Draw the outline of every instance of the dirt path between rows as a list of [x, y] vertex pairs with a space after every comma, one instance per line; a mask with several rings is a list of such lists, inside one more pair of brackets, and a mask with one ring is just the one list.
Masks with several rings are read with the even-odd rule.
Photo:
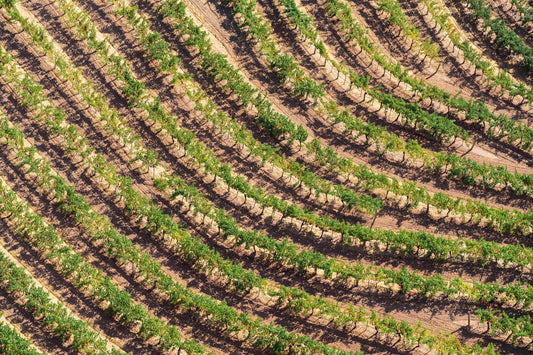
[[[111, 212], [116, 208], [109, 197], [102, 198], [99, 191], [92, 192], [84, 190], [84, 195], [91, 196], [91, 203], [97, 206], [99, 212], [113, 216], [113, 223], [118, 224], [140, 245], [161, 261], [169, 271], [191, 286], [220, 298], [227, 298], [230, 305], [255, 312], [264, 312], [266, 320], [274, 320], [287, 325], [290, 329], [301, 330], [308, 327], [305, 331], [310, 333], [322, 340], [331, 343], [344, 343], [341, 334], [324, 328], [289, 320], [285, 316], [278, 316], [276, 311], [258, 308], [256, 304], [252, 303], [247, 304], [237, 295], [229, 294], [223, 290], [222, 286], [217, 289], [212, 283], [206, 283], [202, 278], [190, 273], [186, 267], [178, 267], [171, 256], [161, 251], [136, 227], [132, 227], [121, 211]], [[392, 307], [398, 310], [398, 318], [407, 320], [411, 323], [417, 319], [422, 319], [430, 324], [433, 329], [440, 329], [453, 330], [464, 329], [465, 314], [463, 306], [459, 306], [458, 316], [452, 316], [446, 313], [450, 308], [443, 309], [439, 315], [429, 316], [427, 307], [439, 308], [442, 304], [438, 302], [418, 309], [410, 304], [403, 308], [399, 306], [406, 300], [399, 299]], [[92, 251], [89, 245], [81, 243], [76, 246], [88, 256], [99, 259], [103, 268], [114, 270], [117, 276], [113, 276], [125, 287], [132, 284], [135, 297], [152, 309], [156, 310], [157, 315], [176, 321], [172, 316], [178, 316], [180, 312], [168, 311], [168, 307], [163, 307], [150, 298], [151, 293], [138, 284], [135, 280], [115, 266], [113, 262], [105, 259], [98, 251]], [[120, 167], [125, 174], [129, 174], [136, 179], [137, 186], [145, 194], [154, 197], [158, 195], [151, 185], [149, 178], [129, 171], [126, 164], [127, 158], [113, 147], [111, 142], [107, 142], [99, 149]], [[215, 342], [215, 347], [221, 352], [235, 350], [237, 345], [221, 340], [215, 341], [217, 333], [204, 329], [192, 320], [187, 327], [187, 333], [195, 336], [206, 337], [200, 339], [209, 343]], [[90, 133], [90, 122], [85, 118], [77, 121], [93, 142], [105, 142], [105, 137], [96, 132]], [[62, 171], [68, 171], [76, 185], [81, 189], [84, 183], [91, 184], [91, 182], [83, 180], [80, 171], [76, 172], [70, 163], [63, 166]], [[60, 89], [55, 95], [57, 99], [61, 101], [66, 110], [77, 105], [64, 89]], [[351, 343], [342, 345], [357, 349], [375, 345], [373, 341], [362, 345], [356, 345], [363, 340], [352, 337]], [[395, 312], [383, 298], [376, 301], [375, 306], [384, 311]], [[295, 281], [291, 274], [287, 281], [289, 285], [300, 284], [305, 285], [307, 281]], [[361, 294], [360, 304], [368, 302], [368, 298], [372, 298], [372, 294], [368, 295]], [[480, 340], [470, 334], [465, 336], [469, 342]], [[165, 210], [171, 210], [163, 199], [157, 199], [158, 203], [166, 205]], [[50, 147], [43, 145], [40, 150], [49, 151]], [[223, 204], [229, 207], [230, 202], [217, 202]], [[258, 268], [257, 264], [253, 263], [250, 268]], [[246, 218], [246, 213], [240, 212], [241, 217]], [[206, 235], [201, 235], [205, 239], [210, 237]], [[124, 102], [120, 101], [119, 106], [123, 106]], [[140, 64], [143, 58], [138, 58]], [[97, 73], [101, 78], [103, 73]], [[243, 223], [248, 226], [250, 222]], [[374, 350], [380, 349], [379, 345]], [[47, 209], [42, 205], [43, 210]]]

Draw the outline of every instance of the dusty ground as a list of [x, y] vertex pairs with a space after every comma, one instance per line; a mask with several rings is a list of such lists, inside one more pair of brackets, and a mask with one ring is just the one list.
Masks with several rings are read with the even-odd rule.
[[[125, 151], [103, 129], [95, 127], [94, 118], [68, 84], [62, 82], [41, 52], [33, 47], [28, 37], [4, 22], [0, 27], [0, 43], [16, 57], [21, 67], [43, 85], [45, 94], [68, 115], [68, 122], [74, 124], [123, 175], [133, 178], [135, 187], [199, 239], [222, 255], [281, 285], [296, 287], [344, 305], [348, 303], [389, 314], [413, 325], [419, 321], [435, 333], [449, 332], [468, 344], [493, 342], [505, 354], [525, 351], [485, 332], [486, 326], [474, 320], [468, 330], [468, 312], [474, 308], [469, 302], [438, 297], [429, 300], [412, 296], [392, 294], [363, 285], [347, 288], [318, 276], [301, 275], [295, 270], [264, 262], [248, 251], [225, 244], [219, 236], [199, 227], [193, 218], [178, 209], [154, 187], [150, 175], [133, 170]], [[60, 47], [106, 97], [110, 105], [129, 121], [146, 146], [157, 151], [167, 170], [194, 184], [216, 206], [236, 218], [242, 228], [268, 233], [279, 240], [288, 238], [302, 250], [314, 250], [349, 263], [359, 262], [398, 270], [404, 267], [425, 275], [440, 273], [447, 281], [459, 276], [468, 282], [531, 282], [531, 274], [493, 265], [482, 266], [476, 263], [453, 262], [438, 264], [419, 256], [402, 256], [391, 252], [335, 245], [324, 239], [308, 237], [265, 215], [253, 214], [253, 205], [228, 198], [206, 182], [152, 131], [138, 110], [132, 109], [95, 53], [69, 29], [55, 4], [42, 0], [28, 0], [21, 3], [53, 37]], [[390, 203], [374, 217], [367, 214], [336, 210], [279, 178], [273, 172], [245, 159], [233, 143], [218, 134], [193, 113], [194, 105], [165, 82], [165, 73], [158, 73], [157, 64], [146, 60], [128, 24], [103, 0], [79, 3], [92, 17], [100, 32], [109, 37], [115, 49], [125, 57], [136, 75], [170, 112], [219, 158], [251, 183], [281, 198], [325, 216], [385, 229], [421, 230], [444, 236], [463, 236], [474, 239], [482, 238], [508, 244], [521, 243], [532, 246], [528, 237], [500, 234], [486, 228], [416, 213]], [[394, 353], [405, 350], [398, 343], [384, 341], [371, 330], [350, 332], [335, 328], [314, 317], [296, 317], [251, 295], [232, 291], [225, 283], [196, 271], [178, 255], [132, 221], [120, 204], [67, 155], [46, 129], [32, 120], [32, 113], [22, 109], [17, 98], [1, 94], [0, 103], [10, 113], [10, 118], [24, 130], [28, 139], [62, 176], [84, 196], [98, 213], [108, 216], [115, 227], [153, 257], [172, 278], [199, 293], [223, 300], [235, 308], [318, 340], [345, 349], [377, 353]], [[391, 177], [413, 180], [431, 192], [443, 192], [455, 198], [475, 198], [495, 207], [530, 210], [530, 199], [516, 196], [511, 193], [470, 187], [442, 176], [431, 175], [416, 167], [376, 156], [370, 148], [337, 131], [311, 103], [290, 94], [290, 89], [282, 85], [258, 50], [246, 40], [230, 9], [215, 1], [186, 0], [189, 11], [208, 33], [216, 51], [223, 53], [249, 83], [267, 93], [274, 109], [302, 125], [323, 144], [331, 146], [341, 155]], [[34, 182], [26, 178], [2, 150], [0, 154], [0, 172], [17, 194], [31, 204], [90, 263], [105, 271], [115, 282], [155, 315], [179, 327], [185, 337], [194, 338], [218, 353], [260, 352], [213, 329], [200, 315], [172, 307], [135, 277], [128, 268], [107, 257], [101, 247], [95, 246], [73, 221], [65, 217], [48, 197], [35, 191]], [[260, 0], [256, 7], [272, 24], [279, 48], [293, 57], [307, 74], [325, 87], [327, 94], [340, 105], [366, 120], [386, 127], [405, 139], [415, 139], [432, 151], [457, 152], [481, 164], [489, 163], [527, 174], [533, 174], [533, 156], [504, 142], [490, 139], [473, 125], [462, 124], [476, 142], [474, 146], [440, 144], [424, 133], [389, 122], [369, 105], [360, 105], [356, 90], [347, 91], [335, 72], [314, 56], [282, 14], [278, 4]], [[441, 50], [445, 62], [439, 66], [407, 50], [394, 28], [381, 20], [374, 6], [367, 2], [350, 1], [354, 16], [369, 30], [369, 35], [381, 51], [411, 70], [415, 76], [454, 94], [483, 101], [494, 111], [527, 122], [531, 119], [531, 111], [524, 105], [511, 105], [461, 65], [449, 50]], [[88, 298], [63, 279], [39, 254], [17, 236], [4, 221], [0, 221], [1, 243], [18, 258], [36, 279], [50, 286], [67, 306], [127, 352], [155, 352], [157, 348], [121, 326]], [[212, 83], [191, 51], [154, 11], [155, 1], [133, 1], [183, 61], [182, 66], [224, 112], [246, 125], [259, 141], [277, 146], [290, 159], [306, 163], [309, 170], [333, 183], [339, 183], [340, 178], [311, 163], [304, 150], [290, 150], [257, 127], [254, 116], [244, 111], [239, 102]], [[302, 0], [302, 9], [313, 16], [331, 56], [359, 73], [371, 76], [371, 86], [383, 85], [392, 90], [395, 86], [392, 80], [380, 76], [383, 70], [365, 65], [363, 57], [354, 54], [353, 45], [344, 41], [335, 22], [326, 16], [322, 3]], [[39, 322], [10, 301], [11, 296], [2, 290], [0, 294], [0, 309], [11, 322], [18, 325], [41, 349], [50, 353], [67, 353], [68, 349], [39, 326]], [[407, 15], [420, 30], [422, 36], [442, 45], [440, 38], [409, 2], [400, 1]], [[465, 19], [459, 23], [473, 41], [476, 33]], [[403, 87], [393, 91], [396, 96], [409, 100], [413, 95]], [[464, 18], [464, 9], [446, 2], [452, 11]], [[505, 63], [488, 50], [483, 53], [506, 68]], [[503, 309], [514, 314], [530, 314], [506, 305]], [[490, 48], [490, 43], [476, 42], [480, 48]], [[516, 74], [517, 80], [527, 80], [525, 76]], [[6, 94], [5, 84], [0, 91]]]

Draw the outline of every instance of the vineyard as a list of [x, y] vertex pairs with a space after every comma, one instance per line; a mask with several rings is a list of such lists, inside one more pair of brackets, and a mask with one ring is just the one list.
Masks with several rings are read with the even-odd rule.
[[533, 3], [526, 0], [270, 0], [21, 0], [0, 0], [0, 354], [387, 354], [513, 354], [533, 352]]

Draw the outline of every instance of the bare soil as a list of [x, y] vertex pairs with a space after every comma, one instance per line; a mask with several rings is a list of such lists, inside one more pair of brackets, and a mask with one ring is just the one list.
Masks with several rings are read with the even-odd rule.
[[[475, 307], [463, 299], [452, 300], [437, 296], [432, 299], [398, 294], [363, 284], [351, 287], [265, 261], [250, 251], [224, 243], [220, 236], [207, 230], [155, 189], [150, 175], [133, 170], [126, 152], [95, 121], [95, 117], [70, 87], [59, 78], [42, 53], [34, 49], [25, 34], [13, 32], [13, 26], [4, 23], [0, 28], [0, 43], [16, 57], [19, 64], [43, 85], [45, 94], [67, 113], [69, 123], [76, 125], [92, 144], [124, 175], [132, 178], [135, 187], [199, 239], [222, 255], [276, 284], [301, 288], [312, 294], [345, 304], [349, 303], [392, 315], [413, 325], [419, 321], [435, 333], [442, 331], [452, 333], [468, 344], [493, 342], [501, 352], [510, 353], [525, 351], [485, 332], [486, 326], [475, 319], [468, 329], [468, 315]], [[242, 228], [269, 234], [280, 240], [287, 238], [301, 250], [313, 250], [351, 264], [356, 262], [397, 270], [404, 268], [426, 275], [439, 274], [447, 281], [459, 276], [468, 282], [531, 282], [531, 274], [494, 265], [458, 262], [436, 263], [421, 256], [402, 256], [393, 252], [338, 245], [324, 238], [308, 235], [265, 214], [257, 215], [251, 206], [216, 190], [216, 184], [207, 182], [153, 132], [138, 110], [132, 109], [96, 55], [68, 28], [55, 4], [42, 0], [29, 0], [22, 3], [49, 32], [68, 56], [107, 98], [109, 104], [128, 120], [146, 146], [157, 151], [166, 169], [193, 184], [218, 208], [222, 208], [237, 221]], [[199, 293], [216, 298], [239, 310], [328, 344], [369, 353], [397, 353], [405, 350], [393, 341], [385, 341], [371, 330], [348, 332], [313, 316], [303, 320], [250, 294], [235, 292], [222, 280], [199, 273], [132, 220], [109, 192], [104, 192], [85, 170], [68, 156], [46, 129], [36, 123], [2, 84], [0, 103], [52, 167], [83, 195], [98, 213], [108, 216], [113, 226], [156, 260], [173, 279]], [[321, 215], [380, 228], [428, 231], [437, 234], [491, 240], [504, 244], [522, 243], [533, 248], [530, 238], [499, 234], [478, 226], [414, 213], [399, 206], [388, 204], [374, 218], [366, 214], [337, 209], [277, 178], [274, 173], [245, 158], [238, 148], [201, 121], [193, 112], [194, 105], [168, 85], [156, 65], [145, 58], [125, 19], [116, 16], [112, 7], [102, 0], [79, 3], [93, 18], [98, 28], [125, 57], [135, 74], [198, 139], [212, 149], [217, 157], [250, 182], [283, 199]], [[246, 40], [229, 8], [212, 1], [186, 0], [189, 10], [208, 32], [216, 50], [227, 55], [229, 60], [253, 86], [268, 94], [274, 108], [307, 128], [311, 135], [340, 154], [390, 177], [413, 180], [433, 192], [444, 192], [453, 197], [480, 199], [491, 206], [529, 210], [531, 201], [508, 192], [471, 188], [441, 176], [431, 175], [412, 165], [376, 156], [368, 147], [337, 132], [314, 108], [312, 103], [290, 95], [253, 44]], [[133, 298], [156, 316], [177, 326], [186, 337], [196, 339], [218, 353], [261, 353], [252, 347], [225, 335], [196, 313], [174, 308], [160, 295], [137, 279], [129, 268], [107, 257], [102, 247], [94, 244], [72, 220], [61, 214], [53, 201], [35, 190], [34, 183], [14, 166], [6, 151], [0, 150], [0, 171], [18, 195], [27, 201], [91, 264], [106, 272], [120, 287], [129, 291]], [[406, 139], [415, 139], [429, 149], [461, 153], [479, 163], [490, 163], [529, 174], [533, 172], [533, 159], [531, 155], [507, 144], [489, 139], [474, 125], [462, 124], [476, 139], [475, 147], [441, 145], [424, 133], [383, 121], [382, 116], [357, 101], [355, 94], [345, 91], [334, 73], [308, 53], [308, 49], [274, 3], [259, 0], [257, 8], [272, 24], [279, 48], [293, 56], [309, 75], [325, 86], [328, 93], [335, 101], [371, 122], [382, 125]], [[530, 119], [530, 110], [513, 106], [473, 78], [457, 61], [451, 60], [438, 67], [406, 49], [392, 27], [384, 24], [373, 6], [365, 2], [349, 2], [382, 51], [407, 67], [419, 77], [451, 93], [481, 100], [494, 110], [525, 121]], [[155, 353], [158, 349], [112, 319], [85, 295], [73, 287], [29, 245], [20, 239], [4, 221], [0, 221], [1, 241], [39, 281], [49, 285], [76, 315], [90, 321], [93, 327], [131, 353]], [[183, 60], [182, 66], [218, 105], [221, 110], [245, 124], [258, 140], [278, 147], [289, 158], [306, 164], [309, 170], [335, 184], [342, 180], [314, 163], [301, 151], [289, 150], [283, 143], [265, 135], [235, 99], [221, 90], [199, 67], [198, 60], [154, 10], [155, 1], [134, 2]], [[372, 87], [382, 83], [397, 96], [410, 99], [409, 92], [371, 70], [340, 35], [338, 26], [325, 15], [323, 5], [303, 0], [302, 7], [315, 17], [319, 32], [333, 56], [361, 74], [370, 74]], [[51, 353], [68, 353], [68, 349], [54, 339], [26, 312], [12, 302], [11, 296], [0, 291], [0, 308], [9, 320], [23, 329], [41, 349]], [[421, 30], [423, 37], [439, 42], [437, 35], [410, 3], [401, 1], [409, 17]], [[508, 305], [499, 307], [512, 315], [531, 314]], [[476, 33], [466, 19], [461, 24], [467, 33]], [[458, 4], [455, 17], [468, 18]]]

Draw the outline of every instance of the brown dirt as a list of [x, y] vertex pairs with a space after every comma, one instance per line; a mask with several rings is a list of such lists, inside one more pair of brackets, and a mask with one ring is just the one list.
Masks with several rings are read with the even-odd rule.
[[[93, 206], [97, 206], [97, 210], [102, 213], [107, 214], [105, 215], [111, 216], [113, 215], [112, 211], [105, 210], [102, 210], [102, 201], [97, 201], [93, 202], [91, 201], [93, 205]], [[78, 244], [79, 251], [83, 250], [84, 255], [87, 255], [87, 249], [88, 245], [84, 245], [80, 246]], [[112, 270], [116, 268], [117, 267], [107, 265], [105, 266], [106, 270]], [[150, 249], [151, 254], [154, 254], [155, 250], [152, 245], [152, 247], [146, 247]], [[161, 259], [163, 260], [170, 260], [172, 256], [173, 255], [166, 255], [166, 258]], [[126, 287], [125, 281], [119, 278], [120, 284], [125, 286]], [[140, 232], [140, 231], [136, 231], [132, 234], [138, 236], [143, 233]], [[138, 243], [142, 244], [141, 240], [134, 239], [136, 243]], [[136, 299], [140, 299], [138, 298], [144, 299], [145, 297], [137, 296], [135, 293], [136, 297]], [[100, 259], [105, 259], [105, 257], [99, 256], [96, 257]], [[86, 181], [88, 187], [91, 183], [90, 181]], [[226, 296], [225, 295], [224, 299], [228, 299], [230, 297]], [[80, 178], [79, 176], [77, 181], [81, 181], [81, 176]], [[123, 272], [118, 271], [118, 274], [121, 274]], [[188, 277], [191, 278], [191, 276], [189, 273]], [[193, 288], [192, 284], [190, 287]], [[195, 332], [194, 335], [196, 336]], [[75, 178], [75, 176], [72, 177]], [[198, 276], [195, 277], [198, 278]]]
[[[69, 116], [69, 121], [77, 125], [90, 141], [124, 174], [133, 178], [138, 189], [191, 230], [194, 236], [220, 251], [222, 255], [280, 284], [299, 287], [328, 299], [364, 305], [413, 324], [420, 320], [432, 330], [453, 332], [469, 344], [496, 341], [482, 332], [485, 327], [474, 322], [472, 332], [466, 329], [466, 313], [472, 306], [463, 301], [427, 300], [409, 296], [392, 295], [365, 286], [343, 289], [334, 283], [264, 263], [240, 248], [228, 248], [220, 239], [197, 226], [191, 217], [178, 210], [152, 186], [150, 176], [131, 170], [126, 155], [100, 128], [95, 129], [91, 116], [66, 84], [57, 79], [38, 52], [34, 52], [22, 35], [13, 36], [5, 25], [0, 32], [0, 42], [16, 55], [21, 65], [38, 77], [46, 92]], [[131, 122], [147, 146], [158, 151], [170, 171], [195, 184], [214, 204], [236, 218], [242, 227], [269, 233], [277, 238], [288, 237], [302, 249], [315, 250], [350, 263], [357, 259], [366, 265], [374, 264], [391, 269], [407, 268], [429, 274], [439, 273], [448, 280], [459, 275], [466, 280], [508, 282], [519, 280], [530, 282], [530, 276], [493, 265], [484, 266], [455, 263], [437, 265], [421, 257], [401, 257], [391, 252], [370, 252], [366, 249], [335, 246], [325, 240], [310, 239], [298, 232], [273, 221], [265, 215], [259, 217], [250, 212], [250, 208], [215, 191], [213, 185], [203, 182], [195, 171], [189, 168], [149, 128], [139, 112], [130, 109], [101, 64], [84, 43], [78, 42], [65, 26], [59, 11], [45, 1], [33, 0], [23, 3], [51, 33], [63, 49], [106, 96], [112, 106]], [[69, 160], [41, 126], [34, 124], [26, 117], [28, 113], [17, 108], [12, 97], [3, 94], [0, 102], [23, 128], [40, 153], [50, 159], [54, 168], [67, 178], [98, 212], [107, 215], [118, 230], [155, 258], [172, 277], [196, 291], [226, 301], [229, 305], [329, 344], [372, 353], [393, 353], [400, 349], [368, 333], [349, 334], [314, 319], [303, 320], [292, 316], [253, 297], [228, 290], [224, 283], [197, 273], [131, 221], [110, 195], [103, 193], [81, 168]], [[527, 240], [488, 232], [483, 228], [415, 214], [394, 206], [384, 208], [373, 221], [369, 216], [336, 210], [304, 195], [286, 183], [276, 180], [273, 174], [240, 157], [241, 153], [198, 121], [191, 113], [191, 105], [164, 84], [164, 77], [144, 58], [124, 20], [118, 20], [102, 0], [83, 4], [103, 33], [109, 35], [116, 49], [125, 55], [135, 73], [203, 142], [214, 149], [217, 156], [253, 183], [282, 198], [322, 214], [365, 224], [394, 229], [426, 230], [439, 234], [464, 235], [510, 243], [519, 241], [530, 244]], [[215, 48], [228, 54], [231, 61], [244, 68], [242, 72], [250, 82], [268, 93], [276, 109], [303, 123], [324, 143], [335, 147], [341, 155], [354, 157], [356, 162], [369, 165], [387, 175], [415, 180], [432, 192], [443, 191], [455, 197], [472, 197], [481, 199], [492, 205], [527, 209], [529, 201], [504, 193], [465, 188], [461, 184], [427, 175], [418, 169], [375, 157], [367, 148], [345, 137], [334, 136], [329, 126], [309, 105], [287, 95], [287, 89], [278, 85], [277, 79], [266, 70], [266, 65], [253, 46], [245, 43], [228, 9], [209, 2], [186, 2], [220, 45]], [[57, 209], [47, 198], [32, 190], [32, 182], [15, 170], [3, 151], [0, 155], [0, 168], [20, 196], [29, 201], [89, 262], [107, 272], [120, 286], [129, 290], [134, 298], [159, 317], [177, 325], [189, 337], [194, 337], [219, 353], [254, 352], [252, 348], [240, 348], [241, 344], [225, 337], [207, 325], [205, 320], [171, 307], [140, 282], [124, 267], [106, 257], [98, 247], [94, 247], [71, 221], [59, 215]], [[155, 349], [112, 321], [96, 306], [67, 283], [27, 245], [15, 238], [4, 238], [13, 252], [23, 259], [27, 268], [57, 291], [69, 304], [108, 336], [120, 338], [125, 350], [135, 352], [151, 352]], [[281, 47], [296, 57], [316, 79], [328, 85], [328, 91], [339, 102], [354, 107], [354, 111], [369, 115], [369, 120], [378, 119], [363, 108], [358, 108], [353, 98], [340, 90], [334, 76], [313, 60], [305, 61], [306, 50], [272, 5], [260, 1], [260, 9], [272, 20]], [[242, 108], [207, 79], [186, 47], [177, 41], [168, 26], [159, 22], [150, 7], [153, 3], [145, 2], [140, 6], [184, 60], [182, 67], [192, 75], [223, 110], [247, 124], [259, 140], [275, 145], [279, 143], [262, 135]], [[479, 134], [479, 144], [467, 155], [479, 162], [491, 162], [528, 172], [533, 171], [520, 154], [499, 143], [486, 142]], [[450, 66], [445, 66], [430, 80], [464, 86], [469, 97], [482, 97], [495, 105], [499, 102], [486, 90], [479, 91]], [[394, 44], [392, 34], [382, 27], [373, 27], [382, 31], [379, 38], [388, 54], [411, 66], [417, 61]], [[31, 324], [26, 327], [39, 346], [54, 353], [65, 351]], [[449, 149], [434, 145], [429, 138], [402, 127], [386, 126], [406, 137], [419, 139], [432, 149]], [[323, 37], [334, 37], [336, 28], [304, 1], [304, 6], [317, 15]], [[9, 317], [13, 321], [24, 325], [32, 320], [20, 310], [13, 310]], [[338, 58], [349, 57], [349, 46], [332, 46]], [[334, 182], [339, 177], [329, 175], [317, 166], [309, 165], [309, 169]], [[496, 339], [497, 345], [503, 352], [516, 352], [521, 349], [506, 345]], [[359, 72], [366, 71], [356, 57], [347, 63]], [[285, 152], [290, 158], [305, 161], [304, 152]], [[4, 300], [7, 295], [0, 294], [0, 308], [9, 309]], [[0, 228], [9, 235], [9, 228], [4, 224]], [[355, 4], [359, 10], [366, 6]], [[381, 79], [374, 75], [376, 84]]]

